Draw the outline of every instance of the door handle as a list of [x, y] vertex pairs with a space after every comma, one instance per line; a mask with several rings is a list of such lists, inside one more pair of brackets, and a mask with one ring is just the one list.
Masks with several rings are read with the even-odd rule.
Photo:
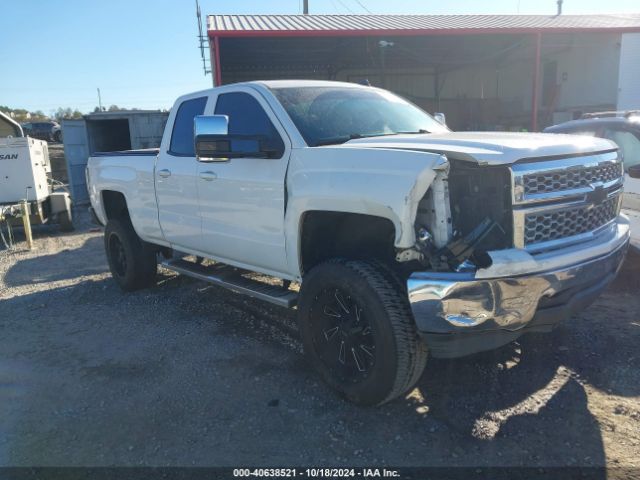
[[201, 172], [200, 175], [199, 175], [202, 180], [208, 181], [212, 181], [216, 179], [217, 177], [216, 173], [215, 173], [211, 171], [203, 171], [205, 172]]
[[167, 169], [163, 169], [158, 171], [158, 175], [163, 178], [167, 178], [171, 176], [171, 171]]

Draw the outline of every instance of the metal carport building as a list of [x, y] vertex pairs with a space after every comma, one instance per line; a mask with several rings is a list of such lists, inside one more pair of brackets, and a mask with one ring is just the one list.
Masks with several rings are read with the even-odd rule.
[[209, 15], [207, 25], [214, 85], [257, 79], [292, 78], [332, 79], [347, 81], [368, 81], [401, 94], [430, 111], [444, 111], [452, 128], [461, 130], [524, 129], [538, 130], [546, 125], [576, 117], [585, 112], [606, 109], [640, 107], [640, 15], [565, 15], [551, 16], [507, 15]]

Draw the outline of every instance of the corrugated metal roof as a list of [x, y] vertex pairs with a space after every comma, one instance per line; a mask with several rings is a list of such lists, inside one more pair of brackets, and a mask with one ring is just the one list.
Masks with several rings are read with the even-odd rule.
[[546, 30], [565, 31], [640, 31], [640, 12], [639, 14], [575, 15], [546, 16], [542, 15], [212, 15], [208, 16], [208, 31], [211, 36], [297, 35], [334, 34], [362, 34], [366, 32], [404, 34], [437, 33], [468, 33], [494, 31], [542, 31]]

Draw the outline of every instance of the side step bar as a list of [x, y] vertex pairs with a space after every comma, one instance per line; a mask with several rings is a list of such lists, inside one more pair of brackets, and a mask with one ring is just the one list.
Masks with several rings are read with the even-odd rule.
[[224, 287], [236, 293], [243, 294], [283, 307], [290, 308], [294, 307], [297, 302], [298, 293], [278, 286], [268, 284], [242, 276], [242, 271], [228, 266], [219, 264], [207, 266], [179, 259], [171, 259], [160, 262], [162, 266], [177, 273], [195, 278], [212, 284]]

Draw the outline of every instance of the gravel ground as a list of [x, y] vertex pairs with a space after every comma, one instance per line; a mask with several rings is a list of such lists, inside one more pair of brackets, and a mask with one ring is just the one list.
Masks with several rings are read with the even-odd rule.
[[157, 287], [131, 294], [122, 294], [108, 275], [100, 231], [91, 231], [87, 216], [81, 215], [76, 233], [60, 234], [55, 226], [35, 229], [36, 250], [28, 252], [21, 242], [14, 251], [0, 252], [0, 465], [85, 466], [121, 465], [228, 466], [248, 465], [539, 466], [640, 466], [640, 380], [638, 344], [640, 337], [638, 281], [640, 277], [640, 253], [632, 250], [618, 280], [594, 305], [550, 334], [527, 336], [499, 350], [456, 360], [431, 360], [418, 386], [408, 397], [378, 408], [359, 408], [343, 402], [319, 381], [302, 358], [293, 312], [284, 311], [169, 272], [161, 272]]

